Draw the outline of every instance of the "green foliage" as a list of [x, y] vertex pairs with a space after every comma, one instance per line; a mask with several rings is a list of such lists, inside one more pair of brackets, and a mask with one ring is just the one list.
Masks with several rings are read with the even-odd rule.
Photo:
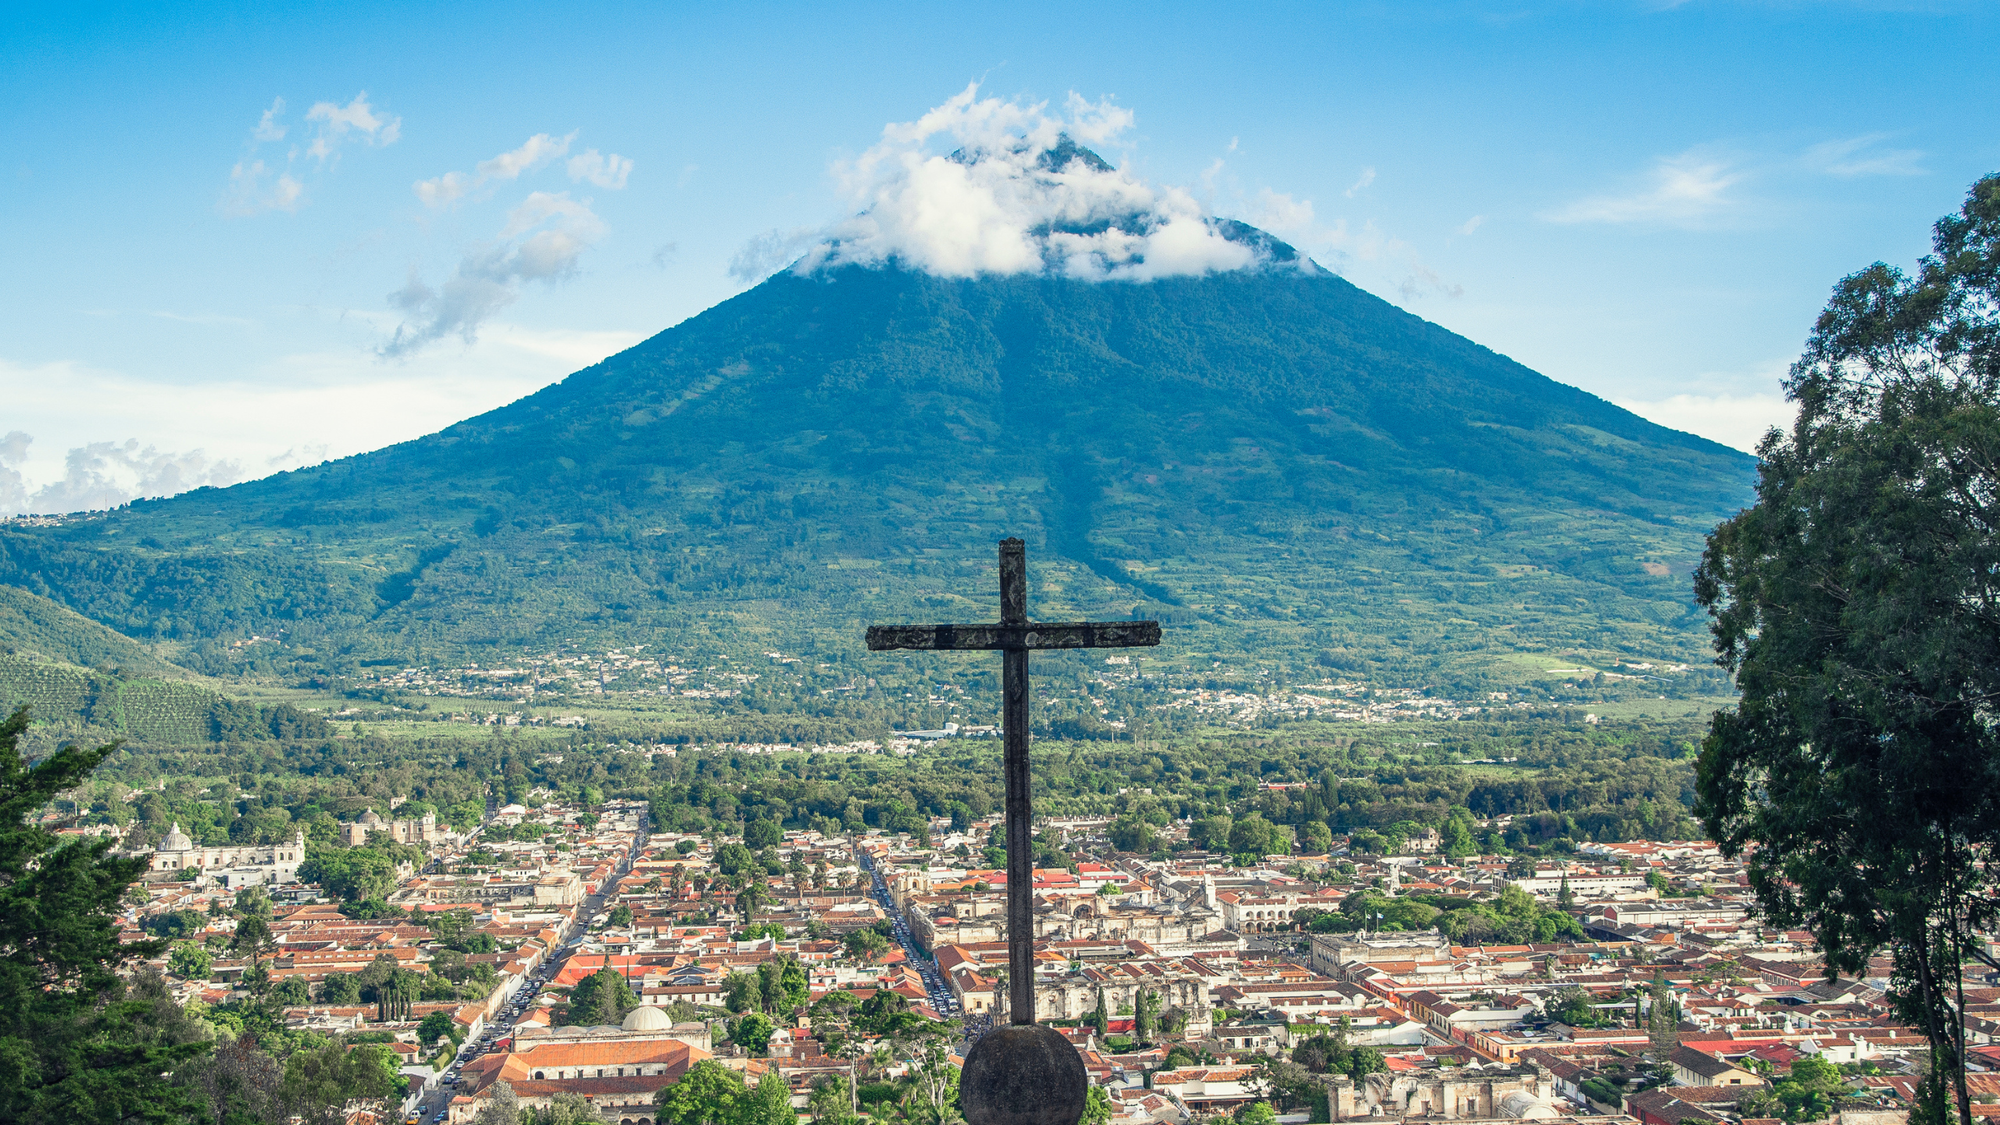
[[1102, 1087], [1093, 1083], [1089, 1086], [1086, 1098], [1086, 1103], [1077, 1125], [1108, 1125], [1114, 1113], [1114, 1107], [1108, 1094]]
[[384, 899], [397, 886], [396, 859], [387, 850], [372, 846], [345, 848], [332, 845], [308, 846], [307, 859], [299, 866], [300, 881], [318, 883], [330, 894], [350, 903]]
[[1570, 986], [1558, 991], [1547, 1004], [1546, 1011], [1552, 1017], [1571, 1026], [1581, 1028], [1597, 1028], [1605, 1025], [1606, 1021], [1600, 1012], [1593, 1007], [1594, 999], [1586, 990], [1576, 986]]
[[767, 1017], [759, 1013], [752, 1012], [732, 1021], [729, 1027], [729, 1040], [754, 1055], [762, 1054], [767, 1050], [775, 1027]]
[[417, 1031], [418, 1044], [427, 1046], [449, 1035], [453, 1027], [451, 1016], [447, 1013], [439, 1011], [429, 1013], [420, 1021]]
[[559, 1091], [550, 1100], [550, 1104], [524, 1111], [521, 1116], [521, 1125], [600, 1125], [604, 1118], [595, 1105], [582, 1095], [569, 1091]]
[[1788, 1074], [1770, 1086], [1752, 1092], [1739, 1103], [1739, 1111], [1746, 1116], [1777, 1116], [1790, 1123], [1822, 1120], [1830, 1116], [1838, 1099], [1845, 1094], [1844, 1077], [1838, 1067], [1812, 1055], [1794, 1061]]
[[212, 689], [179, 680], [128, 676], [123, 669], [94, 669], [0, 652], [0, 705], [30, 705], [37, 714], [52, 720], [67, 720], [79, 728], [161, 743], [235, 742], [325, 736], [326, 721], [287, 704], [269, 708], [229, 698]]
[[1121, 851], [1139, 853], [1150, 853], [1155, 846], [1156, 838], [1151, 825], [1136, 817], [1125, 816], [1113, 821], [1108, 830], [1109, 839], [1113, 847]]
[[169, 1121], [192, 1106], [188, 1095], [161, 1076], [208, 1050], [206, 1042], [177, 1043], [158, 1034], [161, 1007], [141, 999], [129, 999], [115, 969], [130, 958], [161, 953], [164, 942], [120, 943], [116, 915], [124, 890], [146, 870], [146, 860], [111, 856], [108, 838], [63, 843], [28, 820], [58, 793], [78, 787], [114, 747], [83, 750], [68, 745], [30, 767], [16, 749], [28, 722], [25, 708], [0, 723], [0, 1119], [23, 1123]]
[[621, 1023], [627, 1013], [639, 1005], [639, 999], [624, 976], [615, 970], [605, 967], [583, 979], [570, 992], [564, 1023], [579, 1026], [614, 1025]]
[[350, 1047], [339, 1043], [329, 1043], [322, 1047], [294, 1053], [285, 1061], [281, 1089], [284, 1097], [294, 1104], [339, 1108], [351, 1099], [392, 1097], [405, 1090], [406, 1082], [398, 1072], [395, 1054], [382, 1044], [361, 1044]]
[[1239, 1125], [1276, 1125], [1277, 1113], [1268, 1102], [1259, 1100], [1245, 1104], [1237, 1109], [1232, 1118]]
[[1892, 996], [1903, 1019], [1929, 1033], [1931, 1074], [1918, 1115], [1940, 1125], [1950, 1092], [1969, 1123], [1960, 986], [1966, 960], [1992, 961], [1978, 935], [1994, 922], [1992, 873], [1979, 858], [2000, 841], [2000, 800], [1992, 783], [2000, 739], [1990, 719], [2000, 640], [1986, 620], [2000, 568], [1994, 535], [1996, 471], [1989, 456], [2000, 428], [2000, 174], [1976, 182], [1960, 212], [1940, 220], [1917, 278], [1880, 263], [1841, 280], [1785, 386], [1800, 408], [1790, 435], [1773, 433], [1762, 446], [1756, 505], [1715, 529], [1697, 576], [1696, 597], [1713, 614], [1716, 649], [1744, 692], [1739, 707], [1717, 713], [1701, 754], [1700, 808], [1706, 827], [1729, 854], [1747, 853], [1749, 878], [1766, 918], [1811, 931], [1831, 973], [1854, 973], [1885, 945], [1893, 955]]
[[175, 945], [169, 957], [168, 966], [170, 972], [189, 980], [206, 981], [212, 972], [212, 958], [206, 949], [194, 942], [182, 942]]
[[849, 955], [858, 959], [872, 962], [888, 952], [890, 944], [887, 938], [872, 929], [863, 929], [850, 932], [842, 941]]
[[207, 918], [198, 911], [191, 909], [183, 909], [149, 916], [142, 920], [141, 928], [148, 933], [170, 940], [191, 937], [200, 933], [207, 926]]
[[655, 1105], [659, 1111], [656, 1119], [663, 1125], [745, 1125], [739, 1114], [748, 1094], [741, 1076], [712, 1059], [703, 1059], [690, 1068], [679, 1080], [661, 1089], [655, 1097]]

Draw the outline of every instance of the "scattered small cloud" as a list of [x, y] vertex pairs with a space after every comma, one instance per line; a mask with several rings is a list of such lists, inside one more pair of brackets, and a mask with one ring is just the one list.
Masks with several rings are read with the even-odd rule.
[[271, 106], [263, 113], [258, 124], [252, 131], [252, 139], [260, 143], [274, 142], [283, 139], [287, 134], [287, 127], [278, 122], [278, 118], [283, 112], [285, 103], [283, 97], [275, 97]]
[[1376, 175], [1376, 170], [1372, 165], [1364, 168], [1355, 182], [1344, 193], [1346, 197], [1351, 198], [1374, 182]]
[[669, 241], [661, 244], [655, 248], [650, 257], [652, 263], [656, 268], [665, 269], [671, 263], [676, 256], [678, 251], [677, 243]]
[[1372, 219], [1353, 231], [1344, 218], [1327, 225], [1318, 221], [1312, 202], [1267, 189], [1261, 190], [1249, 212], [1252, 222], [1338, 264], [1357, 262], [1368, 263], [1387, 274], [1386, 279], [1406, 302], [1433, 295], [1455, 298], [1463, 296], [1463, 287], [1440, 276], [1420, 258], [1412, 244], [1384, 233]]
[[535, 191], [511, 211], [496, 238], [465, 253], [450, 277], [434, 288], [413, 268], [406, 285], [389, 296], [390, 305], [405, 317], [378, 355], [386, 359], [401, 359], [448, 335], [456, 335], [469, 345], [475, 341], [482, 322], [517, 299], [522, 285], [532, 281], [555, 283], [574, 275], [582, 253], [605, 234], [605, 225], [586, 203], [571, 199], [568, 194]]
[[1458, 234], [1466, 236], [1471, 235], [1484, 224], [1487, 218], [1483, 215], [1474, 215], [1458, 228]]
[[373, 146], [386, 146], [399, 140], [402, 121], [399, 116], [379, 112], [369, 104], [367, 94], [364, 90], [344, 106], [328, 101], [317, 102], [307, 111], [306, 120], [318, 127], [304, 153], [323, 164], [337, 157], [344, 144], [352, 138]]
[[271, 152], [267, 161], [264, 147], [283, 141], [291, 131], [283, 121], [286, 101], [278, 95], [250, 130], [243, 155], [231, 166], [229, 181], [219, 205], [224, 214], [247, 216], [276, 211], [294, 213], [306, 203], [308, 170], [298, 167], [304, 157], [316, 172], [334, 161], [344, 143], [352, 138], [375, 147], [394, 143], [400, 136], [401, 118], [372, 108], [364, 91], [344, 106], [325, 101], [313, 104], [305, 121], [314, 127], [311, 141], [302, 148], [295, 144], [281, 157]]
[[1251, 217], [1254, 224], [1278, 234], [1301, 234], [1311, 230], [1314, 223], [1314, 209], [1310, 200], [1295, 200], [1289, 193], [1281, 193], [1265, 188], [1260, 191]]
[[1916, 176], [1929, 174], [1920, 164], [1925, 153], [1914, 149], [1884, 149], [1876, 147], [1889, 138], [1889, 134], [1875, 133], [1851, 138], [1829, 141], [1810, 147], [1803, 156], [1806, 166], [1815, 171], [1842, 178], [1852, 178], [1868, 176]]
[[797, 260], [817, 240], [818, 232], [812, 228], [796, 228], [787, 232], [773, 228], [750, 239], [733, 255], [728, 267], [730, 277], [746, 283], [760, 281]]
[[567, 166], [568, 176], [573, 183], [587, 181], [595, 186], [609, 190], [622, 190], [633, 167], [631, 159], [612, 154], [608, 156], [602, 155], [593, 148], [570, 159]]
[[499, 154], [478, 164], [472, 173], [452, 171], [435, 178], [416, 182], [412, 190], [425, 205], [434, 208], [452, 205], [493, 181], [512, 181], [521, 175], [538, 169], [564, 156], [575, 135], [573, 131], [569, 136], [555, 138], [548, 134], [536, 134], [516, 148]]
[[[448, 207], [494, 183], [512, 181], [566, 157], [577, 133], [558, 138], [546, 133], [534, 135], [518, 147], [479, 163], [471, 173], [452, 171], [432, 179], [415, 182], [412, 190], [427, 207]], [[615, 154], [605, 155], [593, 148], [568, 159], [566, 169], [571, 182], [586, 182], [610, 190], [622, 190], [633, 167], [633, 161]]]
[[318, 464], [327, 460], [331, 447], [324, 443], [299, 445], [290, 447], [280, 453], [266, 458], [266, 468], [276, 470], [303, 465]]
[[1730, 190], [1747, 178], [1747, 173], [1714, 156], [1694, 151], [1659, 159], [1633, 190], [1618, 194], [1587, 197], [1544, 213], [1543, 220], [1563, 224], [1649, 224], [1698, 229], [1738, 205]]
[[231, 169], [229, 184], [222, 206], [226, 214], [251, 215], [269, 211], [295, 212], [303, 204], [304, 184], [287, 171], [277, 171], [269, 167], [260, 158], [237, 162]]

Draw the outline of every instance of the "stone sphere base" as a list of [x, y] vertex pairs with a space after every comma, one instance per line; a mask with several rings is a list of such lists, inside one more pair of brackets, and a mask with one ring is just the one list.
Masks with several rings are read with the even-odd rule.
[[1088, 1081], [1078, 1051], [1055, 1029], [1039, 1025], [1009, 1025], [989, 1033], [975, 1044], [962, 1070], [959, 1092], [961, 1109], [969, 1125], [1077, 1125], [1086, 1105]]

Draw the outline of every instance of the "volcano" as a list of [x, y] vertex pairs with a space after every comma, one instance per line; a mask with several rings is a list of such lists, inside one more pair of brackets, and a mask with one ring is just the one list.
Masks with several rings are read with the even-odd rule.
[[857, 649], [867, 621], [976, 619], [990, 611], [993, 542], [1014, 534], [1030, 543], [1036, 604], [1052, 619], [1134, 614], [1163, 618], [1182, 657], [1347, 668], [1432, 665], [1465, 654], [1596, 649], [1699, 660], [1705, 638], [1688, 583], [1706, 529], [1750, 500], [1754, 460], [1710, 441], [1656, 425], [1414, 316], [1305, 261], [1269, 234], [1234, 223], [1228, 237], [1257, 249], [1257, 267], [1144, 281], [1080, 280], [1043, 273], [953, 278], [887, 265], [789, 271], [521, 400], [410, 443], [221, 490], [206, 489], [54, 527], [0, 530], [0, 578], [140, 639], [171, 641], [207, 672], [236, 668], [227, 640], [278, 631], [327, 659], [432, 661], [560, 641], [833, 652]]

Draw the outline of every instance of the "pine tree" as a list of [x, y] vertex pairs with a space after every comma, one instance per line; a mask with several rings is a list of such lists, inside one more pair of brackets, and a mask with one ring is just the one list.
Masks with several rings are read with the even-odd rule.
[[146, 859], [112, 856], [108, 837], [63, 843], [28, 820], [58, 793], [78, 787], [116, 745], [84, 750], [68, 744], [32, 767], [22, 761], [17, 743], [29, 724], [25, 706], [0, 723], [0, 1120], [25, 1124], [176, 1121], [192, 1108], [189, 1091], [173, 1086], [165, 1075], [211, 1048], [207, 1042], [169, 1044], [155, 1026], [160, 1008], [128, 997], [116, 969], [130, 959], [159, 955], [165, 942], [120, 943], [116, 912], [124, 890], [148, 868]]
[[1650, 992], [1651, 1005], [1648, 1017], [1649, 1055], [1656, 1064], [1665, 1064], [1678, 1044], [1678, 1007], [1662, 973], [1656, 973]]
[[1092, 1017], [1092, 1022], [1096, 1028], [1100, 1039], [1108, 1034], [1108, 1013], [1103, 990], [1100, 986], [1097, 991], [1096, 1004]]
[[1559, 909], [1566, 912], [1572, 910], [1575, 904], [1575, 898], [1565, 871], [1561, 879], [1556, 902]]

